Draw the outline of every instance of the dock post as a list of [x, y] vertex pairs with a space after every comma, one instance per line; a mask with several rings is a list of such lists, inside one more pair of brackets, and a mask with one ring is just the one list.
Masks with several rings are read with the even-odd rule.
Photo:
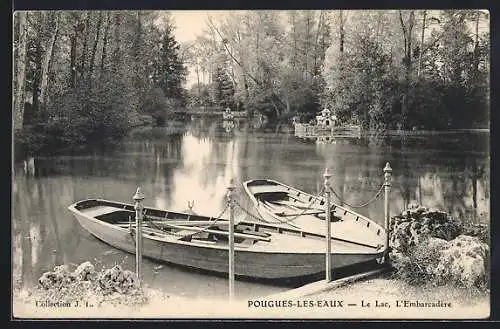
[[330, 195], [330, 184], [329, 180], [331, 176], [328, 171], [326, 167], [324, 175], [324, 185], [326, 201], [325, 215], [326, 231], [326, 244], [325, 267], [325, 279], [327, 283], [331, 281], [331, 228]]
[[135, 194], [134, 193], [133, 199], [135, 202], [134, 208], [136, 212], [136, 217], [135, 215], [136, 223], [136, 274], [139, 281], [141, 284], [142, 278], [142, 257], [143, 247], [142, 230], [143, 210], [143, 206], [142, 202], [145, 197], [140, 187], [138, 187]]
[[234, 190], [235, 188], [233, 179], [231, 179], [228, 188], [228, 195], [229, 217], [229, 276], [229, 301], [232, 302], [234, 297], [234, 282], [235, 278], [234, 267]]
[[389, 254], [390, 232], [390, 213], [389, 198], [391, 187], [391, 181], [392, 169], [390, 166], [389, 162], [387, 162], [383, 170], [384, 172], [384, 188], [385, 192], [384, 205], [385, 225], [386, 235], [385, 248], [384, 263], [389, 263], [389, 257], [388, 252]]

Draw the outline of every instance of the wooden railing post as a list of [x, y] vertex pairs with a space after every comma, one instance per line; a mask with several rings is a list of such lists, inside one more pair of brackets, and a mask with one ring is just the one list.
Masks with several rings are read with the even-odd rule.
[[229, 214], [229, 274], [229, 301], [232, 302], [234, 298], [234, 282], [235, 278], [234, 267], [234, 190], [235, 188], [234, 183], [232, 178], [228, 187], [228, 204], [230, 213]]
[[389, 263], [389, 257], [388, 252], [389, 254], [390, 234], [390, 208], [389, 199], [391, 187], [391, 183], [392, 169], [390, 166], [389, 162], [387, 162], [383, 170], [384, 172], [384, 187], [385, 191], [384, 206], [385, 225], [386, 235], [385, 248], [384, 263]]
[[328, 168], [326, 168], [324, 174], [324, 185], [326, 201], [325, 210], [325, 216], [326, 234], [325, 241], [326, 245], [325, 264], [325, 278], [326, 282], [331, 282], [331, 224], [330, 189], [330, 184], [329, 180], [331, 176], [328, 171]]
[[136, 217], [135, 215], [136, 223], [136, 274], [140, 283], [142, 280], [142, 263], [143, 241], [142, 232], [143, 210], [143, 206], [142, 202], [145, 197], [140, 187], [138, 187], [135, 194], [134, 193], [133, 199], [135, 202], [134, 208], [136, 212]]

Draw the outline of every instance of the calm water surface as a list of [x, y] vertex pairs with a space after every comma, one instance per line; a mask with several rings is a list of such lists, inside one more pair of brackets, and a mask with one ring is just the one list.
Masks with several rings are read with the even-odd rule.
[[[145, 205], [172, 210], [187, 210], [187, 201], [195, 201], [193, 210], [201, 214], [218, 215], [225, 205], [226, 188], [231, 177], [240, 183], [248, 179], [271, 178], [315, 194], [322, 189], [324, 167], [330, 168], [332, 187], [347, 204], [361, 204], [372, 197], [382, 185], [384, 164], [389, 161], [393, 169], [393, 187], [391, 191], [391, 210], [393, 214], [400, 212], [409, 204], [416, 203], [449, 211], [463, 220], [489, 221], [490, 175], [489, 134], [432, 136], [415, 138], [381, 138], [327, 141], [299, 139], [292, 134], [252, 132], [242, 126], [227, 132], [218, 123], [202, 122], [193, 123], [185, 134], [159, 140], [125, 142], [113, 151], [86, 156], [64, 156], [30, 159], [15, 165], [13, 177], [12, 242], [14, 280], [25, 285], [33, 285], [41, 274], [60, 264], [78, 264], [87, 260], [105, 267], [119, 264], [130, 270], [134, 269], [134, 256], [120, 251], [99, 241], [82, 229], [66, 207], [77, 200], [96, 197], [131, 203], [137, 186], [141, 186], [146, 194]], [[147, 284], [170, 293], [196, 298], [225, 298], [227, 291], [227, 281], [224, 276], [216, 276], [145, 260], [144, 275]], [[286, 290], [288, 287], [259, 282], [237, 281], [236, 290], [239, 298], [255, 297]], [[383, 197], [357, 211], [383, 224]], [[237, 194], [240, 202], [251, 211], [249, 201], [240, 187]]]

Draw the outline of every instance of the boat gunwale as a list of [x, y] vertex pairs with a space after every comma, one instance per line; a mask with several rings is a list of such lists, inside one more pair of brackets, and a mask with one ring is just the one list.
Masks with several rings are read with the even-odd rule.
[[[109, 203], [124, 206], [133, 206], [133, 205], [122, 202], [96, 198], [91, 198], [82, 200], [76, 202], [67, 207], [69, 211], [99, 225], [103, 225], [117, 231], [129, 233], [129, 229], [115, 225], [88, 215], [76, 208], [77, 205], [84, 202], [95, 201], [103, 203]], [[150, 236], [143, 233], [143, 238], [163, 243], [169, 243], [207, 249], [228, 250], [229, 246], [205, 245], [200, 243], [185, 241], [178, 239], [171, 239], [154, 236]], [[255, 221], [244, 221], [237, 224], [258, 225], [264, 227], [275, 229], [274, 234], [284, 234], [283, 231], [287, 231], [295, 233], [300, 233], [295, 237], [304, 238], [311, 236], [319, 238], [324, 236], [320, 234], [291, 228], [283, 228], [271, 223], [263, 223]], [[315, 255], [324, 253], [313, 252], [287, 251], [265, 250], [253, 250], [245, 246], [235, 245], [235, 250], [239, 252], [245, 252], [282, 255], [297, 254], [308, 254]], [[378, 255], [383, 252], [374, 246], [368, 245], [363, 245], [363, 247], [373, 249], [373, 251], [360, 253], [356, 251], [349, 253], [346, 252], [338, 253], [332, 251], [332, 255], [348, 255], [355, 254]], [[146, 207], [143, 209], [150, 209], [160, 211], [166, 213], [171, 213], [183, 215], [189, 215], [188, 213], [178, 212], [172, 212], [151, 207]], [[359, 245], [359, 243], [343, 240], [343, 242], [348, 244]], [[207, 218], [214, 218], [209, 216], [197, 215], [196, 216]], [[127, 208], [121, 209], [117, 207], [117, 211], [122, 210]], [[93, 206], [87, 209], [95, 207]]]
[[[274, 183], [279, 186], [280, 185], [285, 187], [296, 191], [302, 194], [308, 195], [315, 199], [321, 201], [325, 201], [322, 198], [309, 193], [303, 191], [296, 188], [280, 182], [270, 179], [255, 179], [251, 180], [248, 180], [242, 183], [246, 192], [249, 196], [256, 207], [260, 204], [256, 198], [254, 193], [250, 192], [248, 185], [250, 182], [259, 181], [265, 181]], [[374, 225], [380, 227], [380, 232], [387, 233], [384, 227], [369, 218], [350, 209], [343, 207], [333, 202], [330, 204], [338, 208], [356, 216], [370, 223], [370, 226]], [[275, 217], [275, 215], [271, 213], [272, 216]]]

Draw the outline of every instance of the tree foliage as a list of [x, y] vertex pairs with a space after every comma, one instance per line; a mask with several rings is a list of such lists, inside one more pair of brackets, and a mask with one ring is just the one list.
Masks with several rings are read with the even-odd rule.
[[156, 60], [153, 76], [153, 81], [162, 88], [165, 97], [175, 99], [183, 99], [183, 84], [185, 80], [186, 73], [186, 69], [179, 56], [180, 45], [175, 39], [173, 33], [173, 26], [168, 25], [162, 35], [159, 52], [159, 56]]
[[[162, 25], [157, 23], [160, 13], [144, 11], [138, 12], [85, 11], [75, 12], [31, 12], [16, 13], [14, 17], [14, 119], [16, 151], [22, 150], [32, 153], [48, 153], [60, 150], [74, 150], [78, 148], [117, 141], [139, 122], [140, 115], [152, 115], [158, 125], [164, 123], [173, 107], [181, 105], [184, 94], [182, 90], [186, 70], [178, 54], [179, 47], [172, 35], [174, 26], [166, 14]], [[35, 139], [39, 142], [35, 145], [27, 145]]]
[[261, 112], [274, 120], [294, 114], [305, 114], [312, 117], [324, 106], [331, 108], [345, 122], [356, 122], [367, 128], [385, 129], [404, 128], [442, 129], [488, 126], [489, 106], [489, 45], [488, 12], [476, 10], [393, 10], [307, 11], [250, 11], [236, 12], [217, 19], [207, 14], [207, 30], [192, 43], [197, 83], [213, 84], [221, 67], [217, 62], [222, 52], [227, 60], [224, 67], [234, 84], [234, 100], [248, 110]]
[[488, 125], [489, 100], [487, 95], [489, 63], [488, 43], [489, 31], [480, 32], [475, 26], [487, 25], [487, 15], [480, 11], [465, 10], [419, 11], [406, 11], [350, 12], [350, 18], [346, 24], [346, 46], [341, 52], [335, 44], [328, 51], [323, 73], [327, 86], [325, 102], [338, 111], [345, 120], [356, 118], [365, 126], [392, 128], [400, 127], [407, 128], [415, 127], [429, 129], [466, 128]]

